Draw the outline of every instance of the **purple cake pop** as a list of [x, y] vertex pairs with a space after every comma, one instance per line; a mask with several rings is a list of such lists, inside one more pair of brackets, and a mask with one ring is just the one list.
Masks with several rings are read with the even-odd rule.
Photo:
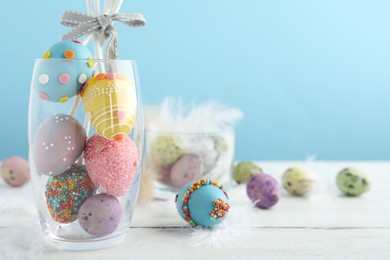
[[203, 171], [203, 165], [202, 161], [198, 155], [194, 154], [185, 154], [176, 162], [172, 168], [171, 173], [171, 180], [173, 185], [180, 188], [189, 183], [196, 181], [201, 178]]
[[120, 204], [117, 198], [103, 193], [102, 194], [98, 194], [91, 197], [84, 202], [81, 207], [78, 214], [78, 220], [81, 227], [88, 233], [94, 236], [103, 236], [108, 235], [114, 232], [118, 227], [121, 219], [122, 213], [122, 209]]
[[259, 173], [261, 174], [256, 174], [252, 176], [249, 180], [247, 184], [247, 195], [257, 207], [264, 209], [270, 208], [276, 204], [279, 200], [280, 196], [280, 188], [278, 183], [273, 177], [269, 175], [264, 173]]
[[41, 174], [52, 176], [58, 175], [64, 172], [70, 168], [80, 156], [83, 151], [86, 141], [86, 132], [77, 120], [71, 116], [63, 114], [59, 114], [50, 117], [43, 122], [37, 130], [32, 148], [33, 159], [37, 170]]

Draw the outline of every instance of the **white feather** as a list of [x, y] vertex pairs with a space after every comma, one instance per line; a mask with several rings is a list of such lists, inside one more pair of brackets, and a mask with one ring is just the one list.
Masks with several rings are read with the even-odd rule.
[[232, 127], [243, 115], [239, 109], [227, 107], [217, 102], [213, 101], [197, 105], [193, 103], [184, 106], [182, 99], [165, 98], [161, 104], [162, 105], [147, 105], [145, 108], [145, 125], [147, 129], [155, 131], [179, 133], [209, 133], [223, 131]]

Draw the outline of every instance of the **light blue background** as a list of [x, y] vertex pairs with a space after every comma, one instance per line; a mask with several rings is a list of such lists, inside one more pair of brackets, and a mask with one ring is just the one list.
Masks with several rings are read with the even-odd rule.
[[[308, 154], [317, 154], [317, 159], [346, 160], [385, 160], [390, 158], [390, 1], [364, 0], [240, 0], [126, 0], [121, 11], [142, 12], [149, 21], [148, 27], [132, 29], [116, 24], [120, 37], [120, 58], [137, 59], [145, 102], [158, 102], [165, 96], [180, 96], [187, 100], [194, 99], [201, 102], [212, 98], [243, 110], [245, 117], [237, 127], [237, 159], [260, 160], [304, 159]], [[38, 57], [68, 29], [58, 23], [64, 9], [86, 10], [83, 0], [38, 0], [34, 1], [2, 1], [0, 11], [1, 44], [0, 49], [1, 103], [1, 120], [0, 159], [17, 154], [27, 156], [27, 121], [29, 88], [34, 59]]]

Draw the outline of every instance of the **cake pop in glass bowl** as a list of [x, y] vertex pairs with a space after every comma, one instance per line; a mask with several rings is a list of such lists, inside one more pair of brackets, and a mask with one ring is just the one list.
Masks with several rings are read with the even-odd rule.
[[[45, 235], [50, 244], [59, 248], [75, 250], [94, 249], [116, 245], [125, 240], [135, 208], [140, 181], [140, 165], [142, 161], [144, 139], [142, 101], [134, 62], [121, 60], [116, 61], [104, 60], [80, 60], [52, 59], [51, 61], [55, 67], [61, 67], [62, 62], [75, 65], [88, 62], [94, 63], [96, 67], [106, 69], [116, 63], [117, 73], [123, 75], [130, 81], [134, 83], [131, 90], [136, 94], [136, 104], [127, 99], [124, 105], [135, 106], [132, 129], [127, 128], [119, 140], [106, 138], [94, 129], [92, 122], [83, 108], [84, 103], [81, 98], [74, 98], [67, 103], [51, 102], [41, 99], [34, 88], [34, 80], [41, 71], [34, 72], [30, 95], [29, 124], [29, 159], [31, 178], [42, 227]], [[87, 199], [102, 193], [110, 196], [114, 195], [116, 202], [113, 207], [121, 209], [123, 213], [111, 227], [116, 227], [105, 230], [99, 230], [99, 220], [88, 218], [88, 223], [81, 222], [79, 218], [79, 210]], [[110, 219], [113, 208], [108, 207], [102, 214]], [[91, 229], [89, 234], [85, 229], [89, 225], [96, 227], [95, 232]], [[39, 59], [35, 68], [39, 68], [39, 64], [46, 61]], [[113, 104], [107, 107], [113, 111], [117, 110]]]

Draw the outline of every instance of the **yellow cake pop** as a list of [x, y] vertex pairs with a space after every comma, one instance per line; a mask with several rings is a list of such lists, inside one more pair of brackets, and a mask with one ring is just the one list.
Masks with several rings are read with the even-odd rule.
[[135, 117], [136, 113], [137, 101], [136, 89], [133, 81], [129, 80], [125, 75], [110, 73], [107, 74], [101, 73], [91, 78], [87, 83], [86, 86], [80, 94], [84, 103], [84, 108], [87, 113], [91, 113], [91, 123], [97, 133], [102, 136], [108, 139], [121, 140], [124, 136], [129, 134], [134, 126]]

